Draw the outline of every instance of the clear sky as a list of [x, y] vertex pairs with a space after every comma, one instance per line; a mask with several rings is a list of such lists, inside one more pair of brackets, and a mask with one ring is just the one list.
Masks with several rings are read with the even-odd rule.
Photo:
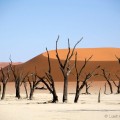
[[0, 0], [0, 62], [10, 61], [9, 60], [10, 53], [13, 61], [19, 61], [23, 62], [28, 60], [45, 51], [46, 46], [50, 50], [55, 49], [55, 42], [58, 35], [60, 35], [59, 48], [67, 48], [67, 39], [70, 38], [71, 47], [82, 37], [84, 38], [80, 44], [76, 47], [89, 47], [87, 48], [96, 47], [120, 47], [120, 0]]

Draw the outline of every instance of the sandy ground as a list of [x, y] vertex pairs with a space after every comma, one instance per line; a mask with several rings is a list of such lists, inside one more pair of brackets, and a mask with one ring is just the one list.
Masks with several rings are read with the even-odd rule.
[[[59, 102], [55, 104], [49, 103], [45, 104], [44, 102], [46, 102], [52, 99], [52, 95], [47, 91], [42, 91], [36, 90], [34, 95], [34, 99], [33, 100], [29, 100], [25, 98], [24, 90], [21, 87], [21, 95], [22, 97], [19, 101], [16, 97], [15, 99], [14, 88], [14, 84], [10, 82], [7, 88], [7, 91], [5, 99], [6, 100], [0, 101], [0, 120], [120, 120], [120, 95], [116, 94], [111, 95], [107, 95], [103, 94], [103, 91], [101, 94], [101, 103], [99, 103], [97, 102], [98, 96], [98, 92], [99, 86], [94, 86], [96, 87], [91, 88], [91, 95], [80, 95], [80, 97], [78, 102], [76, 105], [74, 102], [73, 103], [75, 94], [74, 93], [74, 87], [75, 83], [69, 83], [69, 90], [68, 99], [68, 103], [63, 104], [62, 101], [62, 83], [57, 84], [57, 86], [56, 86], [59, 99]], [[96, 93], [95, 91], [96, 89]]]
[[[97, 103], [97, 95], [81, 95], [78, 103], [76, 104], [73, 103], [74, 95], [75, 94], [69, 94], [69, 101], [67, 104], [63, 104], [61, 100], [56, 104], [47, 103], [49, 104], [43, 104], [46, 100], [50, 100], [51, 99], [51, 95], [46, 93], [42, 93], [41, 95], [37, 94], [34, 95], [34, 100], [31, 101], [29, 100], [24, 99], [24, 96], [22, 99], [18, 100], [14, 98], [14, 95], [9, 95], [9, 93], [6, 97], [6, 100], [2, 101], [0, 101], [0, 120], [82, 120], [80, 119], [85, 120], [106, 120], [110, 119], [115, 120], [120, 120], [120, 95], [102, 95], [101, 98], [101, 103]], [[62, 98], [62, 94], [60, 92], [59, 94], [59, 98]]]

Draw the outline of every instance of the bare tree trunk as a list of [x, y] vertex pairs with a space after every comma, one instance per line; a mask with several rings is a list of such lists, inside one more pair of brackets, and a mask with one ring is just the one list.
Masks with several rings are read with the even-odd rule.
[[118, 87], [118, 94], [120, 94], [120, 82], [119, 80]]
[[77, 81], [76, 86], [76, 92], [75, 96], [74, 103], [77, 103], [79, 98], [80, 91], [79, 90], [79, 81]]
[[117, 94], [119, 94], [120, 92], [120, 81], [119, 79], [118, 86], [115, 81], [112, 80], [117, 89], [116, 95]]
[[27, 84], [26, 82], [22, 83], [24, 84], [24, 86], [26, 94], [26, 98], [28, 98], [27, 86], [26, 88]]
[[29, 100], [32, 100], [33, 98], [33, 96], [35, 88], [35, 82], [33, 80], [33, 85], [29, 79], [28, 77], [28, 81], [30, 86], [30, 91]]
[[30, 94], [29, 99], [32, 100], [33, 98], [34, 88], [33, 88], [30, 90]]
[[53, 87], [53, 101], [51, 102], [55, 103], [58, 102], [58, 98], [55, 87], [54, 83], [54, 81], [52, 85]]
[[[2, 78], [1, 76], [1, 78], [2, 86], [3, 84], [2, 95], [1, 100], [3, 100], [5, 98], [6, 86], [10, 76], [9, 73], [9, 69], [7, 69], [7, 73], [6, 75], [1, 67]], [[1, 83], [0, 85], [0, 93], [1, 91]]]
[[3, 88], [1, 100], [3, 100], [5, 97], [6, 88], [6, 84], [3, 84]]
[[120, 94], [120, 88], [118, 86], [117, 93], [118, 94]]
[[16, 94], [15, 92], [16, 96], [14, 97], [17, 97], [19, 100], [21, 96], [20, 95], [20, 86], [21, 78], [20, 73], [18, 76], [18, 70], [16, 70], [15, 66], [12, 65], [12, 61], [10, 57], [11, 64], [10, 62], [10, 68], [12, 72], [14, 78], [15, 86], [16, 92], [15, 90]]
[[86, 87], [85, 93], [81, 93], [84, 94], [90, 94], [89, 91], [88, 91], [92, 82], [89, 84], [86, 82], [85, 85], [85, 89]]
[[100, 100], [101, 95], [100, 97], [101, 94], [100, 91], [101, 93], [101, 88], [100, 88], [98, 96], [98, 103], [100, 103], [101, 98]]
[[16, 94], [16, 96], [19, 100], [21, 98], [20, 93], [20, 81], [16, 81], [15, 84]]
[[85, 85], [86, 79], [81, 86], [77, 89], [77, 92], [75, 96], [74, 102], [77, 103], [79, 98], [80, 93], [83, 88]]
[[109, 80], [107, 80], [108, 84], [110, 88], [110, 92], [112, 95], [113, 91], [112, 86]]
[[38, 79], [37, 81], [37, 77], [36, 66], [35, 69], [35, 73], [30, 74], [32, 75], [32, 82], [31, 82], [28, 76], [28, 80], [30, 87], [30, 92], [29, 99], [32, 100], [33, 99], [33, 95], [35, 90], [35, 87], [38, 85], [39, 81]]
[[19, 100], [21, 98], [20, 93], [20, 86], [17, 86], [16, 91], [16, 96]]
[[67, 103], [67, 99], [68, 91], [68, 78], [66, 77], [64, 78], [64, 82], [63, 95], [63, 102], [66, 103]]
[[105, 87], [104, 94], [106, 94], [106, 84], [105, 82]]
[[1, 82], [0, 84], [0, 99], [1, 97]]
[[77, 103], [79, 98], [80, 91], [78, 89], [75, 95], [74, 103]]
[[109, 86], [110, 90], [110, 94], [114, 93], [113, 92], [112, 85], [110, 81], [110, 72], [107, 76], [107, 72], [103, 69], [101, 69], [103, 73], [103, 76], [106, 80]]
[[57, 92], [53, 90], [53, 101], [51, 102], [55, 103], [58, 102], [58, 97], [56, 93]]
[[86, 83], [86, 94], [90, 94], [88, 91], [89, 88]]

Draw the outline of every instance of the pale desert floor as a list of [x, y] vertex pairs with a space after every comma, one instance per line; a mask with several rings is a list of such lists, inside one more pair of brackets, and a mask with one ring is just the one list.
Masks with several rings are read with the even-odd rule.
[[5, 100], [1, 101], [0, 102], [0, 120], [120, 120], [120, 95], [116, 94], [108, 95], [103, 94], [103, 91], [101, 91], [101, 103], [98, 103], [97, 101], [98, 97], [98, 93], [97, 88], [99, 91], [100, 84], [97, 86], [91, 88], [91, 95], [80, 95], [80, 97], [78, 103], [75, 104], [73, 101], [74, 99], [74, 87], [75, 83], [70, 83], [69, 86], [68, 103], [62, 103], [62, 83], [60, 83], [56, 85], [57, 89], [57, 93], [59, 98], [59, 102], [57, 103], [48, 103], [44, 104], [44, 102], [46, 102], [52, 99], [52, 95], [48, 92], [46, 91], [42, 91], [36, 90], [34, 95], [34, 99], [33, 100], [29, 100], [25, 99], [25, 95], [23, 90], [22, 88], [21, 94], [22, 98], [19, 100], [15, 98], [14, 90], [13, 88], [14, 84], [13, 83], [9, 83], [7, 91]]

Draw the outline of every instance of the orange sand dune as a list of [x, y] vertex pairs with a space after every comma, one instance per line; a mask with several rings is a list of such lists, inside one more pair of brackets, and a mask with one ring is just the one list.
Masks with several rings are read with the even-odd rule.
[[[115, 53], [119, 58], [120, 56], [120, 48], [80, 48], [75, 50], [78, 54], [78, 68], [79, 68], [83, 65], [84, 61], [85, 58], [89, 58], [92, 54], [93, 55], [92, 59], [89, 61], [84, 71], [81, 79], [83, 78], [85, 74], [89, 73], [91, 71], [96, 68], [96, 66], [100, 65], [102, 69], [103, 68], [104, 68], [108, 71], [112, 73], [115, 73], [119, 71], [120, 69], [120, 65], [118, 63], [117, 59], [115, 57]], [[18, 65], [15, 65], [16, 69], [20, 71], [18, 72], [29, 73], [27, 72], [32, 73], [35, 71], [35, 67], [36, 67], [36, 71], [40, 76], [44, 76], [45, 73], [48, 69], [48, 65], [47, 56], [46, 52], [42, 54], [41, 54], [26, 62]], [[54, 50], [50, 51], [49, 51], [51, 63], [52, 69], [52, 74], [55, 81], [63, 81], [62, 73], [61, 73], [58, 62], [56, 58], [56, 54]], [[67, 54], [68, 49], [60, 49], [62, 50], [58, 50], [61, 60], [64, 61]], [[69, 77], [69, 81], [75, 81], [75, 71], [74, 68], [70, 76]], [[104, 80], [104, 78], [98, 76], [93, 78], [95, 80]], [[71, 61], [70, 63], [71, 67], [74, 63], [74, 56], [73, 56]], [[101, 71], [100, 69], [95, 72], [100, 73]]]
[[[0, 69], [2, 67], [3, 68], [9, 65], [10, 62], [0, 62]], [[13, 62], [13, 65], [17, 65], [22, 63], [21, 62]]]
[[[78, 48], [80, 49], [76, 49], [75, 52], [76, 53], [77, 51], [78, 55], [78, 60], [83, 61], [85, 60], [83, 59], [90, 57], [92, 54], [93, 56], [91, 60], [92, 61], [116, 61], [116, 59], [115, 55], [118, 55], [116, 56], [120, 57], [120, 48]], [[57, 52], [60, 54], [60, 58], [64, 60], [68, 51], [67, 49], [61, 49]], [[54, 50], [53, 50], [51, 51], [50, 52], [50, 56], [52, 59], [56, 59], [56, 55]], [[45, 53], [42, 54], [46, 57], [47, 57], [47, 54]], [[72, 57], [72, 60], [74, 60], [74, 57]]]

